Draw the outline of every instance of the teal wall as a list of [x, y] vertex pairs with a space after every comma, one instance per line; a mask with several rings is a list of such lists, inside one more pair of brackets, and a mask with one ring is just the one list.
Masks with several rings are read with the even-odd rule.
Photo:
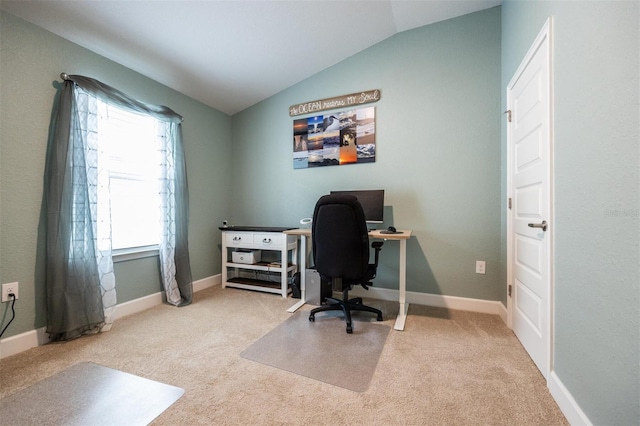
[[[407, 245], [407, 287], [409, 291], [492, 300], [503, 300], [505, 280], [500, 271], [500, 119], [500, 8], [495, 8], [398, 34], [238, 114], [233, 117], [233, 158], [238, 160], [233, 165], [232, 223], [296, 226], [301, 218], [311, 216], [317, 198], [331, 190], [350, 189], [386, 189], [385, 224], [413, 230], [413, 236]], [[376, 104], [376, 163], [293, 170], [292, 156], [293, 120], [289, 115], [289, 105], [371, 89], [380, 89], [383, 97]], [[397, 288], [398, 245], [390, 242], [383, 249], [376, 287]], [[475, 260], [486, 260], [487, 275], [475, 274]]]
[[[218, 219], [229, 214], [227, 196], [232, 118], [143, 76], [2, 11], [0, 30], [0, 201], [0, 283], [19, 281], [19, 299], [16, 303], [16, 318], [3, 337], [7, 337], [45, 326], [46, 315], [44, 279], [44, 246], [42, 222], [42, 190], [48, 130], [56, 87], [61, 72], [91, 76], [145, 102], [167, 105], [185, 117], [183, 129], [190, 193], [190, 229], [189, 243], [193, 278], [197, 280], [220, 273], [220, 259]], [[124, 302], [161, 291], [157, 256], [115, 264], [118, 303]], [[10, 304], [1, 304], [0, 311], [1, 325], [5, 325], [11, 316]]]
[[[502, 89], [506, 86], [548, 17], [552, 17], [553, 37], [555, 133], [555, 236], [554, 347], [553, 370], [593, 424], [620, 425], [638, 424], [640, 416], [639, 251], [639, 95], [640, 11], [638, 2], [595, 1], [591, 2], [506, 1], [502, 7]], [[506, 128], [503, 128], [503, 154], [506, 147]], [[501, 101], [506, 105], [504, 88]]]

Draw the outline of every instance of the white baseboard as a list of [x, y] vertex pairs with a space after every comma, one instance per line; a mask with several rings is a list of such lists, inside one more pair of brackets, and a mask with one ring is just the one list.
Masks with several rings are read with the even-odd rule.
[[221, 273], [216, 275], [212, 276], [199, 280], [193, 282], [193, 291], [196, 292], [221, 284]]
[[49, 343], [50, 339], [46, 332], [46, 326], [38, 329], [33, 330], [13, 336], [8, 337], [0, 340], [0, 359], [25, 351], [31, 348], [43, 345]]
[[[452, 296], [440, 295], [425, 293], [413, 292], [407, 291], [406, 298], [407, 303], [447, 308], [451, 309], [498, 315], [499, 315], [506, 325], [507, 312], [505, 307], [501, 302]], [[394, 301], [398, 301], [398, 290], [382, 288], [372, 287], [367, 290], [361, 287], [354, 287], [350, 294], [361, 297], [367, 297], [384, 300]]]
[[155, 306], [161, 304], [163, 300], [163, 293], [161, 292], [156, 293], [116, 305], [113, 317], [114, 321], [126, 316], [140, 312]]
[[[31, 348], [46, 344], [50, 342], [49, 337], [46, 332], [46, 326], [38, 329], [33, 330], [0, 340], [0, 359], [25, 351]], [[159, 292], [150, 295], [116, 305], [114, 316], [114, 321], [126, 316], [140, 312], [162, 303], [163, 301], [163, 293]], [[193, 282], [193, 291], [197, 292], [221, 283], [221, 274], [219, 274], [199, 280]]]
[[508, 321], [508, 314], [507, 307], [503, 304], [501, 302], [497, 302], [499, 303], [498, 310], [499, 311], [498, 314], [505, 324], [505, 325], [509, 326]]
[[[150, 308], [163, 303], [163, 292], [159, 292], [117, 305], [115, 310], [114, 321], [128, 315], [138, 313]], [[221, 274], [215, 275], [199, 280], [193, 282], [193, 291], [197, 292], [221, 283]]]
[[554, 371], [551, 371], [547, 385], [551, 394], [568, 421], [573, 426], [592, 426], [592, 424], [584, 413], [571, 394], [566, 388]]

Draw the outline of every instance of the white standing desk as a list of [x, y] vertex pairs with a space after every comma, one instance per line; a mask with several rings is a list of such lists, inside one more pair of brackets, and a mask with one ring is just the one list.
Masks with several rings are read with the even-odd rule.
[[[400, 243], [399, 258], [399, 312], [394, 327], [395, 330], [404, 330], [405, 323], [409, 305], [406, 301], [406, 242], [411, 236], [411, 230], [399, 230], [403, 233], [391, 234], [382, 234], [380, 230], [369, 231], [369, 237], [373, 239], [378, 239], [398, 241]], [[306, 286], [305, 282], [307, 254], [307, 241], [311, 239], [311, 229], [303, 228], [284, 231], [285, 234], [300, 236], [301, 241], [300, 250], [301, 296], [301, 300], [288, 309], [288, 312], [294, 312], [306, 303]]]

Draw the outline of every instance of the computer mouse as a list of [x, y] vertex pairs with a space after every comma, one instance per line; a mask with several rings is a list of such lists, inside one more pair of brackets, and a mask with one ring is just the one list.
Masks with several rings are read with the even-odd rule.
[[390, 226], [386, 229], [390, 232], [395, 232], [393, 233], [397, 232], [396, 228], [392, 226]]

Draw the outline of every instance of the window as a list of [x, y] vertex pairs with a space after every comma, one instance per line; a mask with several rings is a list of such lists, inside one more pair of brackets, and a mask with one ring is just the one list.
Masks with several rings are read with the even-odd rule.
[[160, 237], [160, 225], [161, 199], [160, 192], [161, 164], [161, 150], [159, 134], [161, 135], [165, 124], [147, 115], [132, 113], [99, 101], [98, 128], [99, 145], [104, 151], [104, 156], [109, 174], [109, 190], [111, 213], [112, 248], [115, 254], [123, 249], [144, 248], [158, 245]]

